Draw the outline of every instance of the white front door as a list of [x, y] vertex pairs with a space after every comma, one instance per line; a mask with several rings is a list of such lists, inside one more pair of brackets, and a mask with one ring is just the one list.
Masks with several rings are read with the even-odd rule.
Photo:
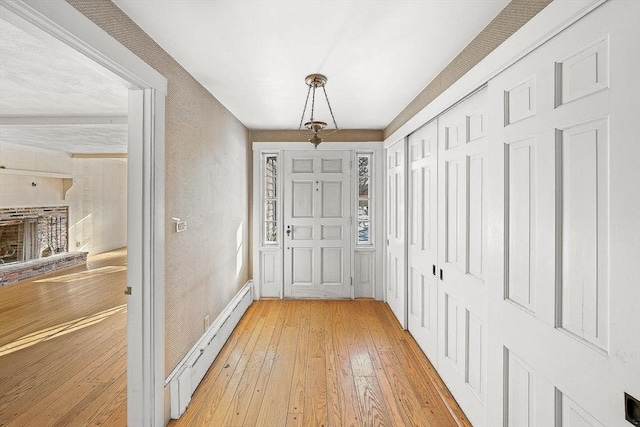
[[[492, 109], [499, 113], [491, 120], [495, 135], [491, 142], [491, 157], [500, 161], [491, 170], [491, 185], [495, 187], [495, 240], [504, 243], [504, 250], [492, 257], [491, 323], [496, 341], [489, 358], [502, 361], [491, 374], [493, 394], [505, 403], [490, 414], [490, 425], [528, 426], [631, 426], [625, 419], [625, 392], [640, 399], [640, 150], [639, 146], [640, 86], [638, 71], [640, 64], [640, 2], [607, 2], [490, 82]], [[640, 419], [640, 407], [630, 408]]]
[[386, 205], [387, 225], [386, 229], [387, 237], [386, 268], [386, 301], [398, 319], [403, 328], [407, 328], [405, 291], [406, 283], [406, 265], [405, 206], [405, 139], [402, 139], [388, 148], [386, 152], [387, 163], [386, 176], [387, 184]]
[[433, 364], [437, 366], [437, 305], [438, 301], [437, 294], [437, 165], [437, 121], [433, 120], [409, 136], [408, 144], [409, 156], [409, 172], [408, 259], [408, 329]]
[[472, 423], [479, 426], [486, 423], [486, 389], [487, 385], [486, 366], [486, 273], [487, 211], [486, 188], [487, 160], [486, 115], [485, 111], [486, 89], [482, 89], [438, 118], [438, 226], [439, 230], [438, 313], [439, 338], [438, 343], [438, 372]]
[[319, 150], [317, 151], [285, 151], [284, 236], [284, 296], [288, 298], [351, 298], [351, 202], [350, 151], [339, 151]]

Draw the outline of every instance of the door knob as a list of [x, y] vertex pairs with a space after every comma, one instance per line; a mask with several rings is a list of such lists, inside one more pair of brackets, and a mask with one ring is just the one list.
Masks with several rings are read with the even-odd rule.
[[287, 236], [290, 236], [291, 230], [291, 226], [287, 226], [287, 228], [286, 232]]

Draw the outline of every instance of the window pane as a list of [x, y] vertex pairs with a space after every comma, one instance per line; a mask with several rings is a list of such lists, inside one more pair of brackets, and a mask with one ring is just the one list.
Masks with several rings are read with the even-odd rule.
[[265, 238], [266, 242], [277, 242], [277, 227], [275, 222], [265, 222]]
[[369, 243], [369, 222], [367, 221], [359, 221], [358, 224], [358, 243]]
[[270, 221], [277, 222], [277, 204], [275, 200], [269, 200], [265, 202], [265, 221]]
[[359, 197], [368, 197], [369, 193], [369, 178], [367, 177], [362, 177], [360, 178], [359, 179]]
[[277, 157], [271, 156], [266, 158], [265, 177], [265, 197], [270, 198], [277, 198]]
[[359, 169], [358, 173], [360, 177], [367, 176], [369, 176], [369, 162], [370, 160], [368, 155], [360, 155], [358, 159], [359, 163]]
[[369, 201], [367, 200], [360, 200], [358, 204], [358, 220], [361, 221], [368, 221], [369, 219]]

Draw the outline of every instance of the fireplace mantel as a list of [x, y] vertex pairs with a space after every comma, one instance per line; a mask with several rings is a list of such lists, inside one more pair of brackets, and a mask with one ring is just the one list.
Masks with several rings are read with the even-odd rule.
[[65, 201], [67, 199], [69, 190], [70, 190], [74, 183], [74, 180], [72, 175], [54, 172], [40, 171], [27, 170], [17, 169], [12, 169], [0, 167], [0, 174], [12, 175], [25, 176], [37, 177], [56, 178], [62, 180], [63, 190], [63, 197]]

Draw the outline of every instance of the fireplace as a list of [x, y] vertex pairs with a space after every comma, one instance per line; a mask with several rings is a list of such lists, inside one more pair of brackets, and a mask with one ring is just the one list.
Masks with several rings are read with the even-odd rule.
[[0, 265], [18, 262], [23, 262], [46, 257], [68, 251], [68, 206], [54, 207], [0, 208]]
[[0, 208], [0, 286], [11, 284], [33, 277], [49, 273], [61, 269], [81, 265], [86, 263], [87, 252], [68, 252], [68, 241], [69, 215], [67, 206], [46, 207]]
[[6, 264], [14, 262], [22, 262], [34, 259], [39, 258], [41, 252], [38, 250], [37, 227], [38, 218], [23, 218], [25, 219], [0, 220], [0, 264]]

